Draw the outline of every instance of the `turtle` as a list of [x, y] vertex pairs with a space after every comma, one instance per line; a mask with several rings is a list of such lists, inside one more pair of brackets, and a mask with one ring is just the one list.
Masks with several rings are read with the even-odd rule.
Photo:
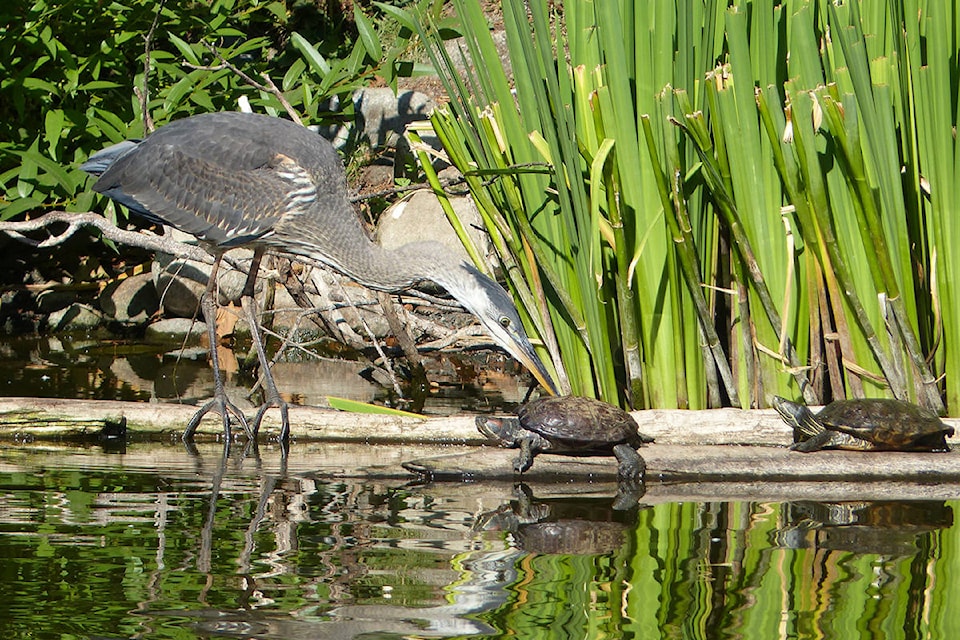
[[839, 449], [863, 451], [922, 451], [935, 452], [950, 451], [945, 438], [954, 434], [954, 429], [945, 423], [932, 411], [908, 402], [892, 399], [855, 399], [833, 401], [815, 415], [806, 406], [775, 396], [772, 403], [774, 408], [788, 425], [793, 426], [794, 442], [790, 449], [802, 452], [811, 452], [826, 449]]
[[618, 479], [625, 481], [642, 481], [647, 466], [637, 450], [643, 444], [653, 442], [653, 438], [640, 433], [637, 423], [626, 411], [599, 400], [574, 396], [554, 396], [534, 400], [519, 407], [517, 417], [497, 418], [478, 416], [476, 422], [479, 432], [505, 447], [521, 449], [514, 465], [515, 471], [522, 474], [532, 466], [534, 456], [541, 452], [555, 454], [580, 455], [614, 455], [618, 461]]

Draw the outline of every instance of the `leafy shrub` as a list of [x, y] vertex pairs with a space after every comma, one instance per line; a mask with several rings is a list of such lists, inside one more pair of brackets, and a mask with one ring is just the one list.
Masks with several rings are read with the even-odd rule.
[[[50, 0], [9, 0], [0, 6], [0, 19], [7, 26], [0, 47], [0, 219], [55, 209], [84, 212], [92, 207], [95, 195], [86, 188], [87, 175], [78, 169], [79, 163], [104, 145], [144, 134], [138, 91], [144, 88], [145, 45], [149, 33], [150, 63], [145, 110], [156, 124], [200, 112], [236, 109], [239, 97], [246, 96], [257, 111], [280, 114], [284, 107], [271, 92], [254, 89], [210, 52], [212, 44], [223, 58], [261, 84], [264, 72], [277, 83], [287, 101], [311, 123], [349, 114], [349, 110], [337, 116], [323, 110], [333, 96], [344, 96], [378, 76], [380, 81], [395, 82], [398, 54], [406, 48], [405, 34], [376, 10], [369, 19], [357, 5], [349, 15], [335, 2], [322, 11], [316, 3], [303, 2], [222, 0], [166, 3], [157, 15], [158, 3], [132, 0], [125, 2], [85, 0], [63, 3]], [[381, 33], [389, 33], [393, 48], [384, 52]]]

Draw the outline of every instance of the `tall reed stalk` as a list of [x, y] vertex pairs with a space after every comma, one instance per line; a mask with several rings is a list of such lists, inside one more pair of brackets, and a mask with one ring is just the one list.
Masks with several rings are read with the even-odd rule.
[[550, 3], [546, 0], [502, 0], [502, 11], [510, 71], [505, 70], [478, 2], [453, 0], [463, 41], [448, 47], [434, 21], [414, 19], [452, 98], [432, 119], [451, 162], [464, 173], [533, 335], [539, 337], [566, 390], [645, 407], [765, 406], [773, 394], [799, 396], [810, 402], [841, 396], [896, 396], [942, 409], [941, 390], [952, 407], [960, 406], [960, 326], [956, 280], [960, 226], [952, 223], [960, 165], [956, 150], [958, 64], [957, 1], [830, 2], [825, 0], [752, 0], [681, 3], [665, 0]]

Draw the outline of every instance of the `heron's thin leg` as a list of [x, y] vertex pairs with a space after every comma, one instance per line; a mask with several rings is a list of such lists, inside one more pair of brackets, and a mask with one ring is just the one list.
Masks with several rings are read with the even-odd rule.
[[263, 248], [256, 248], [241, 299], [241, 303], [247, 319], [259, 361], [264, 382], [265, 394], [264, 404], [259, 408], [252, 422], [253, 439], [257, 436], [262, 419], [266, 411], [273, 406], [279, 408], [281, 415], [281, 428], [280, 441], [288, 442], [290, 429], [287, 403], [281, 398], [270, 369], [270, 363], [265, 352], [259, 327], [259, 323], [254, 296], [256, 279], [263, 253]]
[[215, 389], [213, 398], [204, 405], [196, 412], [184, 431], [182, 438], [184, 442], [192, 441], [195, 432], [198, 427], [203, 416], [213, 410], [221, 414], [224, 427], [224, 435], [226, 442], [230, 442], [231, 436], [230, 414], [234, 415], [243, 427], [248, 437], [252, 438], [256, 436], [251, 430], [247, 421], [241, 410], [228, 399], [224, 388], [217, 350], [216, 320], [217, 304], [214, 294], [217, 276], [222, 254], [217, 254], [211, 272], [208, 285], [201, 299], [201, 307], [207, 326], [211, 365], [213, 369]]

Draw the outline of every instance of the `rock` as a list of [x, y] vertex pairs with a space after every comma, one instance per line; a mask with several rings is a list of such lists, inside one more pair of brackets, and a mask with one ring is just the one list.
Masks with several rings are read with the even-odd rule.
[[206, 326], [203, 320], [199, 319], [195, 321], [187, 318], [168, 318], [153, 323], [147, 326], [145, 334], [145, 340], [152, 342], [159, 342], [164, 343], [173, 340], [177, 341], [182, 340], [185, 335], [200, 337], [206, 332]]
[[40, 291], [36, 296], [36, 301], [37, 309], [40, 313], [49, 314], [63, 309], [77, 301], [77, 296], [76, 292], [68, 291], [59, 291], [51, 289]]
[[163, 314], [167, 317], [190, 318], [199, 313], [199, 301], [205, 289], [209, 274], [209, 266], [192, 261], [176, 259], [167, 254], [157, 254], [151, 270]]
[[[382, 214], [377, 229], [377, 239], [384, 248], [395, 248], [411, 242], [422, 241], [434, 241], [442, 243], [462, 255], [465, 260], [470, 261], [469, 256], [448, 220], [438, 199], [431, 190], [418, 190], [395, 204]], [[491, 263], [492, 250], [487, 234], [481, 230], [484, 226], [472, 198], [464, 196], [450, 198], [451, 203], [461, 222], [470, 237], [483, 256]]]
[[358, 181], [358, 185], [361, 191], [365, 193], [386, 191], [392, 189], [395, 185], [395, 165], [392, 163], [374, 163], [364, 166], [359, 170]]
[[99, 312], [85, 304], [75, 303], [49, 314], [47, 321], [50, 328], [55, 331], [85, 331], [96, 328], [101, 324], [103, 319]]
[[159, 301], [151, 274], [144, 273], [113, 281], [108, 284], [99, 297], [99, 306], [106, 316], [124, 324], [143, 324], [159, 309]]
[[[468, 73], [476, 75], [472, 58], [464, 45], [464, 38], [457, 38], [446, 41], [445, 47], [453, 62], [453, 67], [460, 75], [464, 76]], [[503, 28], [491, 30], [491, 38], [496, 49], [499, 54], [500, 62], [509, 81], [513, 81], [513, 76], [507, 35], [505, 30]]]
[[[205, 263], [174, 257], [168, 254], [158, 253], [152, 266], [152, 276], [164, 315], [170, 317], [191, 318], [198, 314], [200, 299], [206, 288], [212, 266]], [[224, 304], [238, 300], [246, 280], [246, 274], [233, 270], [226, 261], [221, 263], [218, 279], [219, 303]], [[254, 253], [250, 249], [235, 249], [228, 254], [233, 260], [248, 261]], [[192, 238], [186, 234], [180, 234], [187, 238]]]
[[414, 91], [403, 91], [396, 95], [391, 88], [363, 88], [354, 94], [353, 99], [357, 122], [357, 138], [367, 141], [372, 148], [393, 147], [401, 139], [407, 125], [412, 122], [427, 120], [434, 105], [433, 100], [425, 94]]
[[46, 318], [31, 311], [35, 308], [35, 299], [29, 292], [22, 290], [7, 290], [0, 293], [0, 335], [13, 335], [38, 332], [40, 326], [46, 322]]

